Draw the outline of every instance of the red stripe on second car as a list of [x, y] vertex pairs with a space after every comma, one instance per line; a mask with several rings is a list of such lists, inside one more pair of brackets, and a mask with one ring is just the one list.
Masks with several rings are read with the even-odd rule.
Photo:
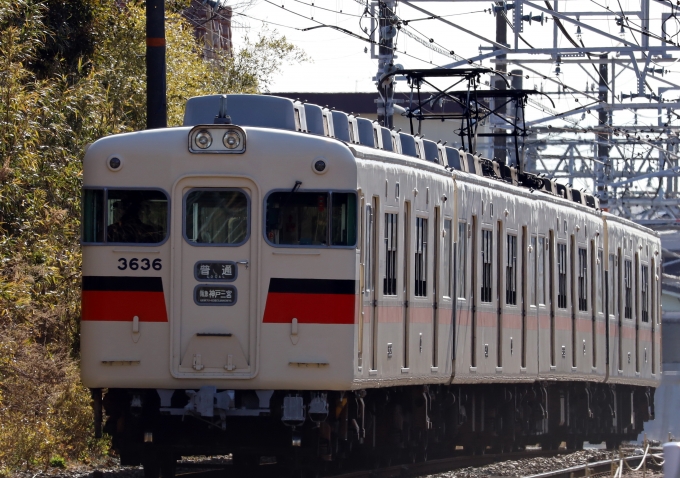
[[321, 324], [354, 324], [355, 296], [346, 294], [316, 294], [294, 293], [283, 293], [269, 292], [268, 295], [263, 319], [263, 323], [291, 323], [293, 318], [297, 318], [298, 323]]
[[129, 291], [103, 291], [83, 290], [82, 295], [82, 311], [81, 318], [85, 321], [132, 321], [134, 316], [138, 316], [140, 322], [168, 322], [165, 300], [163, 292]]

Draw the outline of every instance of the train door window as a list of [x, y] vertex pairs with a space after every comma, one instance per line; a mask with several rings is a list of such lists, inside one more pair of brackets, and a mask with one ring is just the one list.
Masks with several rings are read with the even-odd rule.
[[608, 310], [610, 315], [616, 315], [616, 284], [617, 280], [616, 271], [615, 258], [615, 254], [609, 254], [608, 269], [609, 293], [609, 297]]
[[538, 238], [538, 247], [536, 256], [537, 264], [537, 299], [539, 305], [546, 305], [545, 288], [545, 250], [547, 249], [546, 244], [546, 238], [542, 236]]
[[372, 238], [373, 224], [373, 212], [372, 205], [366, 205], [365, 222], [365, 260], [364, 275], [365, 292], [368, 296], [372, 287], [372, 282], [371, 265], [373, 262]]
[[449, 219], [445, 219], [444, 222], [443, 247], [443, 255], [444, 273], [441, 280], [441, 288], [442, 296], [452, 298], [451, 286], [451, 282], [453, 275], [453, 268], [452, 245], [453, 238], [452, 229], [452, 221]]
[[457, 276], [456, 280], [457, 294], [458, 298], [466, 299], [466, 285], [467, 281], [466, 274], [467, 242], [467, 226], [466, 222], [458, 222], [458, 235], [457, 256], [456, 260], [457, 268]]
[[597, 313], [604, 313], [605, 293], [604, 267], [603, 256], [603, 250], [599, 249], [597, 253], [597, 278], [598, 282], [596, 294], [597, 296]]
[[531, 240], [531, 248], [529, 268], [532, 278], [530, 284], [531, 284], [529, 293], [529, 297], [530, 305], [537, 306], [537, 288], [538, 284], [537, 261], [537, 257], [538, 253], [537, 246], [537, 237], [532, 235]]
[[588, 309], [587, 305], [588, 301], [587, 296], [588, 296], [587, 279], [588, 266], [587, 261], [587, 248], [578, 248], [578, 311], [587, 311]]
[[185, 197], [185, 238], [190, 243], [201, 244], [240, 245], [246, 241], [249, 233], [249, 199], [243, 191], [235, 190], [202, 190], [191, 190]]
[[557, 307], [561, 309], [567, 309], [567, 245], [563, 243], [557, 243], [557, 264], [558, 280], [557, 303]]
[[397, 235], [398, 214], [385, 213], [385, 236], [384, 240], [385, 244], [385, 268], [383, 272], [383, 294], [389, 296], [397, 296], [397, 255], [398, 251], [397, 246], [398, 242]]
[[625, 296], [624, 313], [624, 318], [628, 319], [632, 319], [632, 261], [628, 260], [624, 260], [623, 280], [624, 292]]
[[648, 304], [649, 295], [648, 294], [648, 284], [649, 270], [648, 266], [642, 266], [641, 271], [641, 298], [640, 296], [641, 304], [641, 319], [644, 323], [649, 321]]
[[509, 234], [506, 237], [507, 248], [506, 267], [506, 285], [505, 303], [509, 305], [517, 305], [517, 235]]
[[166, 239], [168, 230], [168, 200], [166, 194], [160, 190], [136, 189], [83, 189], [82, 242], [91, 244], [114, 243], [157, 244], [161, 243]]
[[490, 303], [492, 300], [492, 270], [493, 248], [493, 231], [484, 229], [482, 231], [481, 257], [482, 275], [480, 301]]
[[415, 254], [415, 263], [414, 261], [415, 271], [414, 294], [417, 297], [425, 297], [427, 294], [427, 266], [428, 262], [427, 257], [427, 246], [428, 220], [424, 218], [416, 217], [416, 223]]

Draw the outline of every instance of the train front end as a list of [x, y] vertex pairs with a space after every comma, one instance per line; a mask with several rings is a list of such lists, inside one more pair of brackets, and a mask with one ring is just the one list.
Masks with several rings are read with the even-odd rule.
[[300, 443], [337, 407], [343, 391], [352, 389], [358, 296], [356, 163], [348, 147], [337, 140], [280, 129], [219, 123], [132, 133], [103, 138], [89, 147], [84, 160], [83, 226], [82, 239], [83, 265], [81, 341], [83, 383], [94, 391], [96, 411], [101, 395], [107, 420], [104, 426], [124, 464], [143, 464], [152, 472], [182, 455], [234, 453], [234, 460], [283, 449]]

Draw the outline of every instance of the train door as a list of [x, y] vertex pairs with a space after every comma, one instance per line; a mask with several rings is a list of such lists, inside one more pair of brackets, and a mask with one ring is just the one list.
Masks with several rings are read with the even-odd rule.
[[174, 310], [172, 344], [173, 372], [178, 377], [243, 378], [252, 376], [256, 370], [257, 298], [257, 239], [260, 233], [259, 194], [254, 183], [244, 178], [210, 178], [185, 178], [176, 185], [173, 195], [174, 252], [173, 271]]
[[432, 367], [438, 367], [438, 355], [439, 349], [438, 345], [439, 331], [439, 311], [441, 282], [440, 281], [441, 263], [440, 265], [441, 245], [441, 211], [440, 207], [435, 207], [434, 226], [433, 277], [433, 289], [432, 293], [433, 301], [433, 329], [432, 352]]
[[[365, 278], [366, 262], [366, 243], [367, 225], [365, 221], [366, 215], [366, 209], [365, 198], [361, 194], [360, 205], [360, 247], [360, 291], [361, 295], [359, 299], [359, 303], [358, 308], [360, 312], [357, 335], [357, 352], [358, 366], [363, 367], [364, 334], [365, 320], [365, 313], [363, 305], [363, 301], [366, 291], [366, 282]], [[323, 125], [326, 127], [326, 120]]]
[[409, 352], [410, 314], [409, 308], [410, 292], [410, 270], [411, 266], [410, 255], [410, 230], [410, 202], [406, 201], [404, 204], [404, 235], [403, 248], [404, 252], [403, 261], [403, 369], [409, 369]]
[[373, 198], [371, 205], [366, 206], [366, 231], [365, 282], [364, 309], [367, 313], [370, 330], [371, 356], [370, 370], [377, 370], [377, 340], [376, 289], [375, 285], [377, 252], [376, 241], [377, 233], [376, 235], [377, 223], [376, 218], [377, 210], [377, 198]]
[[477, 217], [473, 214], [471, 224], [472, 239], [471, 237], [472, 252], [470, 256], [471, 261], [470, 276], [470, 281], [471, 285], [470, 294], [472, 316], [471, 323], [471, 341], [470, 350], [471, 358], [470, 367], [477, 367], [476, 353], [478, 332], [477, 327], [478, 318], [477, 313], [479, 293], [478, 292], [478, 261], [479, 247], [477, 239]]
[[556, 256], [555, 232], [552, 230], [549, 231], [549, 263], [548, 286], [549, 295], [548, 296], [550, 316], [550, 367], [556, 367], [556, 327], [555, 304], [554, 284], [555, 280], [555, 254]]

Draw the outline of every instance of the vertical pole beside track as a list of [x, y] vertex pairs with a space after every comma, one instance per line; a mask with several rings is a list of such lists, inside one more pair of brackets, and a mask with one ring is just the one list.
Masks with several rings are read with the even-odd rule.
[[164, 0], [146, 0], [146, 63], [147, 85], [147, 129], [165, 128], [167, 124], [166, 81], [166, 50], [164, 20]]

